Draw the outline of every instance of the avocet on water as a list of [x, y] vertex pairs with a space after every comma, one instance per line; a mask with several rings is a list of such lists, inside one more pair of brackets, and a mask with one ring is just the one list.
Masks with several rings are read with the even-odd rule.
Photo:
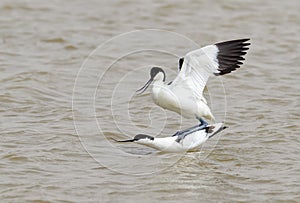
[[213, 136], [226, 128], [222, 123], [217, 123], [215, 124], [206, 126], [205, 128], [202, 128], [201, 124], [193, 127], [181, 132], [177, 132], [177, 133], [170, 137], [157, 138], [144, 134], [140, 134], [136, 135], [133, 139], [125, 140], [114, 140], [120, 142], [132, 142], [144, 145], [165, 152], [180, 152], [193, 151], [197, 150], [200, 145]]
[[143, 87], [137, 90], [139, 94], [143, 93], [153, 81], [152, 94], [152, 98], [157, 105], [165, 109], [176, 112], [186, 118], [197, 118], [201, 123], [201, 127], [204, 128], [209, 124], [203, 118], [214, 120], [214, 117], [203, 95], [203, 91], [210, 76], [215, 75], [215, 76], [224, 75], [233, 71], [240, 67], [244, 58], [241, 56], [245, 55], [250, 43], [245, 43], [250, 39], [240, 39], [236, 40], [228, 41], [206, 46], [202, 48], [189, 52], [184, 57], [179, 59], [179, 73], [172, 83], [165, 84], [166, 75], [163, 69], [158, 67], [153, 67], [150, 72], [150, 79]]

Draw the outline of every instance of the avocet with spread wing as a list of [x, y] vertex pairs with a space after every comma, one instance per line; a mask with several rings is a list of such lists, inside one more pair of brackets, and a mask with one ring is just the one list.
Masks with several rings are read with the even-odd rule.
[[250, 43], [248, 43], [249, 39], [238, 39], [229, 41], [221, 42], [213, 45], [209, 45], [199, 49], [187, 53], [184, 57], [179, 59], [179, 73], [172, 83], [166, 83], [166, 75], [163, 69], [158, 67], [153, 67], [150, 72], [150, 79], [143, 87], [137, 90], [138, 94], [143, 93], [148, 88], [151, 83], [153, 83], [152, 92], [152, 98], [157, 105], [165, 109], [176, 112], [186, 118], [197, 118], [201, 123], [202, 128], [204, 128], [209, 124], [203, 119], [215, 119], [203, 95], [203, 91], [210, 76], [218, 76], [227, 74], [239, 68], [243, 64], [242, 61], [245, 60], [243, 56], [249, 48]]

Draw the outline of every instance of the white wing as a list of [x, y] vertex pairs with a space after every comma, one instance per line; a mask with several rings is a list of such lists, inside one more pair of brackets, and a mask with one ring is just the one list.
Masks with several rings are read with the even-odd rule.
[[188, 90], [190, 97], [192, 93], [192, 95], [199, 99], [203, 98], [202, 94], [207, 82], [209, 77], [213, 75], [223, 75], [235, 70], [240, 67], [244, 58], [241, 56], [246, 54], [247, 46], [251, 43], [244, 43], [250, 39], [241, 39], [239, 40], [235, 40], [218, 43], [214, 45], [209, 45], [199, 49], [190, 52], [185, 56], [179, 60], [179, 73], [175, 79], [170, 86], [175, 92], [177, 88], [178, 89], [183, 89], [186, 91], [180, 91], [187, 93]]

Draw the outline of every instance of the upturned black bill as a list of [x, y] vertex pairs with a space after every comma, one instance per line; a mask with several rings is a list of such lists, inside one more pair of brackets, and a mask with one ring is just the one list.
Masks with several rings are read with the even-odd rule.
[[138, 95], [139, 95], [146, 91], [146, 90], [152, 82], [153, 80], [154, 79], [150, 79], [145, 85], [136, 91]]

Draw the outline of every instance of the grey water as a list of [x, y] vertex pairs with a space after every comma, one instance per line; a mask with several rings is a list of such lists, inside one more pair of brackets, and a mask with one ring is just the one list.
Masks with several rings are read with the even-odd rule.
[[[203, 202], [300, 202], [300, 140], [299, 135], [300, 99], [300, 56], [300, 24], [299, 1], [294, 0], [280, 1], [237, 0], [221, 1], [127, 1], [67, 0], [34, 1], [1, 0], [0, 5], [0, 142], [0, 202]], [[180, 129], [196, 125], [195, 120], [181, 119], [179, 115], [162, 110], [152, 102], [149, 90], [140, 96], [135, 96], [135, 90], [141, 87], [149, 77], [149, 70], [154, 65], [160, 65], [166, 70], [168, 82], [176, 77], [178, 57], [198, 47], [222, 41], [250, 37], [251, 45], [243, 65], [239, 70], [220, 78], [212, 78], [209, 82], [205, 93], [218, 122], [224, 121], [229, 128], [210, 140], [197, 152], [182, 154], [164, 154], [140, 145], [115, 143], [112, 139], [128, 138], [140, 133], [161, 137], [168, 136]]]

